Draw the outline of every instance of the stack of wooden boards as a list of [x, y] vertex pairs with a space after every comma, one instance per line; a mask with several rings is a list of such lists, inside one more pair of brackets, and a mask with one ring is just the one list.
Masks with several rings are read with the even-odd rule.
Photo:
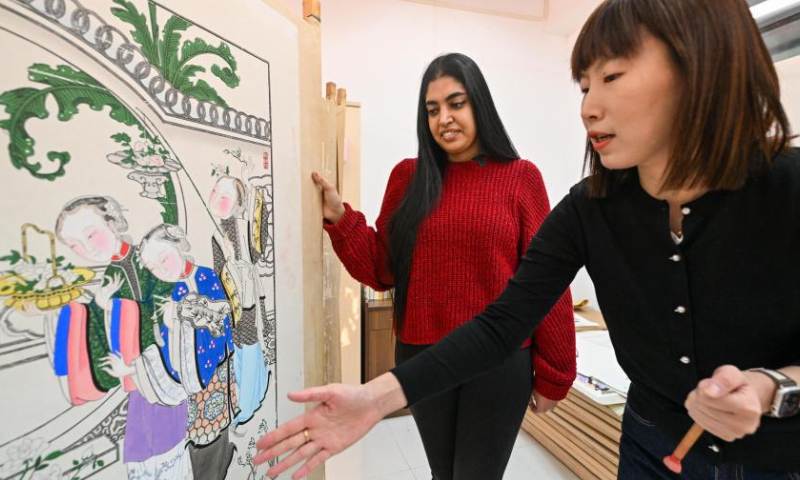
[[[605, 405], [596, 402], [573, 387], [565, 400], [561, 401], [554, 410], [544, 415], [536, 415], [528, 410], [525, 417], [522, 428], [583, 480], [616, 480], [619, 461], [619, 445], [621, 434], [621, 422], [625, 404]], [[605, 323], [600, 312], [587, 308], [576, 309], [576, 313], [598, 325], [591, 327], [581, 327], [576, 324], [576, 331], [606, 329]]]
[[522, 428], [583, 480], [616, 480], [619, 461], [619, 444], [621, 433], [621, 422], [624, 404], [604, 406], [594, 402], [573, 388], [566, 399], [561, 402], [554, 410], [544, 415], [535, 415], [529, 409], [526, 414]]

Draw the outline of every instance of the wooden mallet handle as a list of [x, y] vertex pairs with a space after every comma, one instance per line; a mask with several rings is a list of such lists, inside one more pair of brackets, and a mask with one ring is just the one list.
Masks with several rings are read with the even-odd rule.
[[685, 456], [702, 434], [704, 429], [695, 423], [688, 431], [674, 451], [673, 454], [664, 458], [664, 463], [672, 472], [680, 474], [682, 470], [681, 462]]

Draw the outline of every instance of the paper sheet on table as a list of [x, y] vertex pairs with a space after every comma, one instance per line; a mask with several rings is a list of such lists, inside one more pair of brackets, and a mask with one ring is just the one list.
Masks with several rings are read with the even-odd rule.
[[577, 313], [574, 313], [574, 324], [575, 328], [590, 327], [599, 327], [599, 324], [588, 319], [582, 316]]
[[581, 332], [577, 334], [577, 348], [578, 352], [577, 363], [577, 370], [579, 374], [596, 379], [616, 391], [627, 394], [631, 382], [618, 363], [607, 331], [597, 331]]

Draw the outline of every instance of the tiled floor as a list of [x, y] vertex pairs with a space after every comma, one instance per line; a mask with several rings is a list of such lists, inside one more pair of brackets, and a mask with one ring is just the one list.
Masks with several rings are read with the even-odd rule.
[[[432, 480], [420, 438], [413, 420], [409, 415], [382, 421], [364, 438], [346, 451], [326, 463], [327, 479], [332, 480]], [[577, 480], [579, 479], [525, 432], [520, 432], [505, 475], [504, 480]]]

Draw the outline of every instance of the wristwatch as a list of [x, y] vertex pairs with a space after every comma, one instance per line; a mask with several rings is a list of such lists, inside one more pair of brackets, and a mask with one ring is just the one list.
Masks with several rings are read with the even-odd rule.
[[776, 383], [777, 387], [770, 409], [765, 415], [776, 418], [783, 418], [795, 415], [800, 411], [800, 388], [795, 381], [780, 372], [763, 368], [754, 368], [749, 371], [762, 373], [768, 376]]

